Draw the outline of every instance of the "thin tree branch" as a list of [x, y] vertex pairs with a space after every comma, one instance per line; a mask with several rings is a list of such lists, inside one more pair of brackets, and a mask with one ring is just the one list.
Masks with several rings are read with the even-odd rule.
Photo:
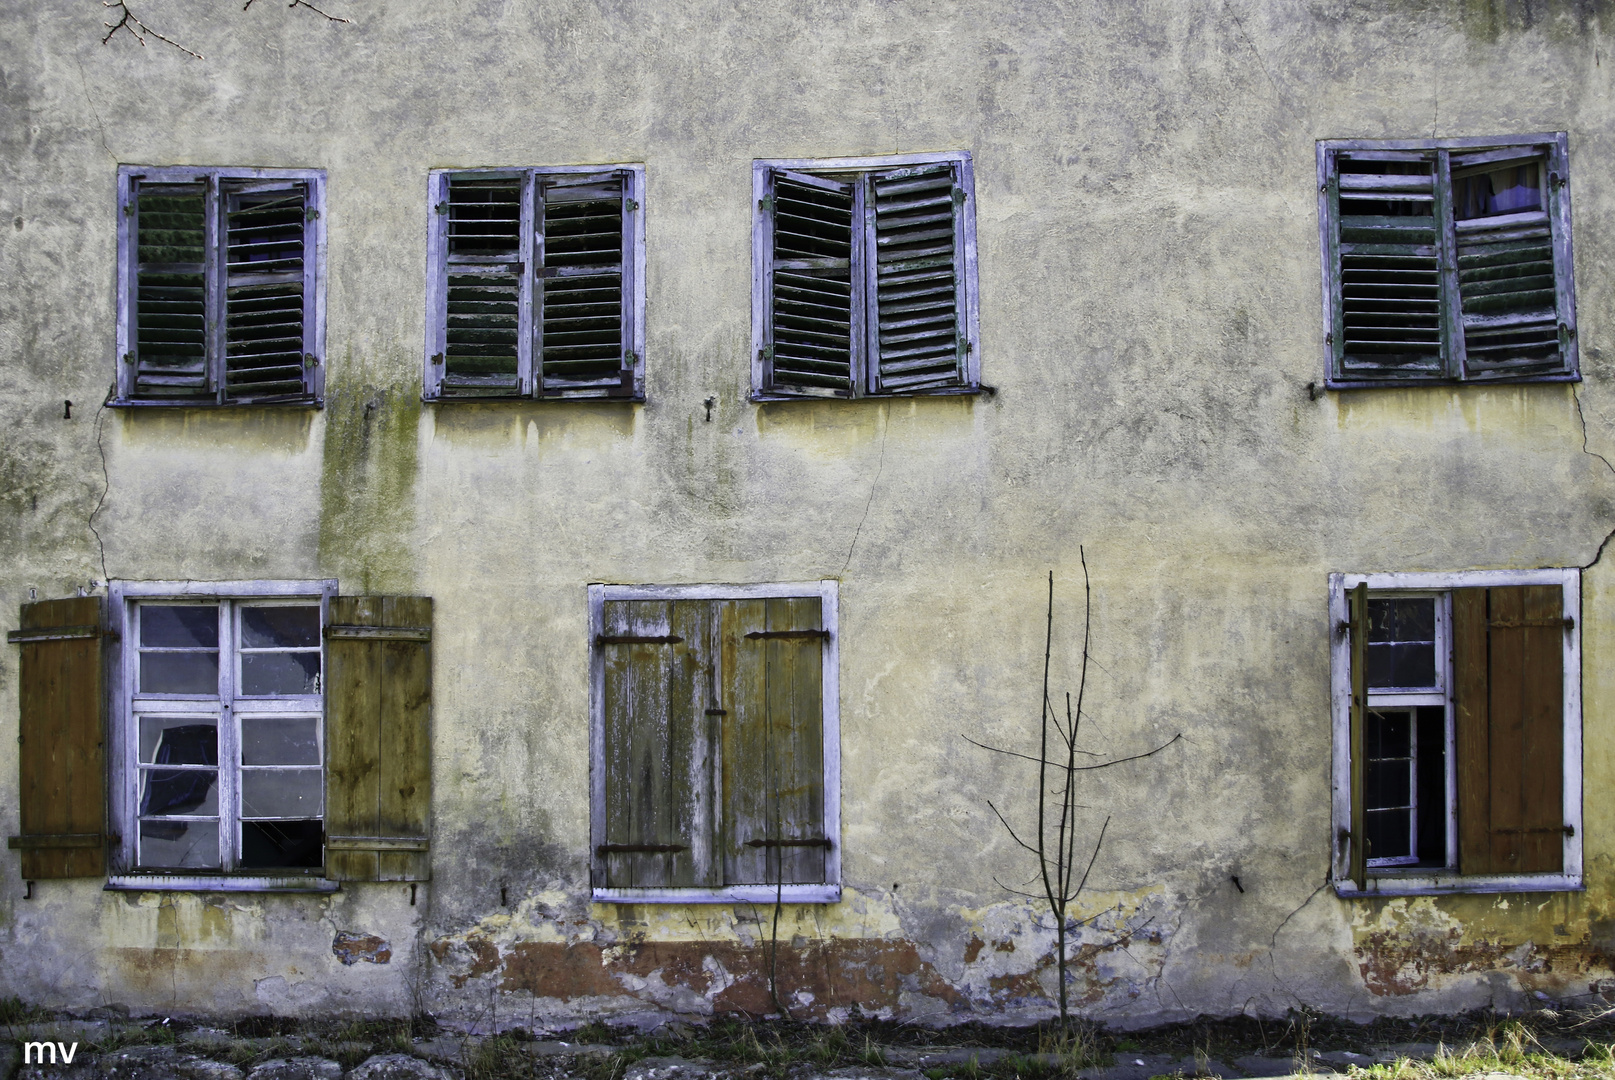
[[[1024, 759], [1030, 761], [1038, 761], [1036, 757], [981, 743], [961, 733], [960, 737], [980, 748], [994, 752]], [[1075, 752], [1092, 757], [1103, 756], [1097, 753], [1079, 749]], [[1052, 761], [1049, 765], [1056, 765]]]
[[[288, 5], [288, 9], [302, 7], [316, 12], [333, 22], [346, 23], [351, 23], [351, 19], [332, 15], [307, 0], [292, 0]], [[244, 11], [251, 7], [255, 0], [246, 0], [243, 6]]]
[[1080, 894], [1086, 883], [1102, 846], [1105, 833], [1111, 816], [1107, 815], [1092, 853], [1082, 876], [1072, 897], [1074, 899], [1076, 895]]
[[104, 8], [121, 11], [121, 16], [116, 23], [103, 23], [108, 30], [101, 43], [105, 46], [119, 30], [126, 30], [142, 47], [146, 44], [145, 35], [149, 35], [198, 60], [203, 60], [203, 56], [146, 25], [132, 11], [128, 6], [126, 0], [102, 0]]
[[989, 800], [987, 804], [993, 811], [1009, 833], [1012, 838], [1019, 846], [1028, 851], [1037, 854], [1037, 849], [1022, 841], [993, 803]]
[[[1146, 758], [1157, 753], [1183, 738], [1181, 731], [1166, 742], [1148, 752], [1086, 766], [1074, 766], [1073, 771], [1087, 771], [1105, 768], [1113, 765]], [[980, 743], [966, 736], [960, 735], [967, 741], [980, 748], [994, 752], [1035, 762], [1040, 760], [1032, 756]], [[1045, 760], [1044, 764], [1054, 768], [1064, 768], [1062, 764]]]

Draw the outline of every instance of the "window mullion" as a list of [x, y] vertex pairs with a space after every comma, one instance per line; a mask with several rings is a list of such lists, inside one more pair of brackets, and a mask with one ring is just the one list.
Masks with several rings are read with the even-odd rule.
[[1437, 221], [1437, 260], [1439, 269], [1442, 336], [1442, 365], [1447, 377], [1466, 378], [1466, 351], [1464, 341], [1462, 307], [1459, 289], [1458, 260], [1452, 198], [1450, 152], [1444, 148], [1436, 152], [1433, 182], [1433, 212]]
[[239, 610], [235, 604], [220, 601], [220, 624], [218, 761], [220, 841], [221, 867], [225, 872], [234, 872], [239, 866], [239, 825], [240, 761], [237, 712], [235, 704], [239, 659], [237, 644]]
[[853, 230], [851, 260], [853, 361], [850, 365], [854, 380], [853, 393], [855, 397], [865, 396], [878, 386], [879, 336], [876, 225], [876, 205], [873, 196], [873, 173], [866, 172], [859, 176], [853, 186]]
[[542, 342], [543, 288], [540, 274], [545, 253], [541, 233], [543, 223], [542, 188], [533, 169], [523, 175], [519, 256], [523, 270], [520, 276], [518, 312], [518, 386], [520, 395], [542, 397]]
[[222, 404], [225, 399], [225, 275], [227, 232], [224, 223], [225, 208], [218, 173], [209, 173], [206, 178], [204, 271], [206, 316], [205, 329], [206, 372], [216, 403]]

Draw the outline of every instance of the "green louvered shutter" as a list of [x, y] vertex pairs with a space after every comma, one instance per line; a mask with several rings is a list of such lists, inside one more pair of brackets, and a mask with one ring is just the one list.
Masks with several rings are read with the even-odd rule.
[[433, 360], [441, 366], [438, 392], [444, 397], [483, 397], [516, 396], [523, 391], [521, 378], [530, 345], [524, 340], [522, 312], [526, 307], [528, 285], [524, 270], [523, 206], [527, 184], [521, 175], [466, 174], [447, 177], [447, 198], [437, 209], [446, 266], [443, 350]]
[[541, 397], [619, 397], [635, 395], [636, 355], [625, 331], [629, 324], [633, 251], [632, 214], [636, 211], [626, 171], [593, 174], [540, 174], [535, 186], [541, 228], [536, 241], [535, 262], [540, 283], [534, 294], [541, 361]]
[[963, 204], [966, 196], [955, 164], [904, 167], [871, 174], [865, 214], [869, 251], [866, 261], [867, 286], [875, 300], [869, 339], [871, 393], [912, 393], [964, 385], [968, 344], [965, 316]]
[[208, 401], [215, 397], [208, 372], [209, 341], [207, 253], [214, 243], [210, 223], [208, 182], [150, 183], [135, 179], [130, 209], [135, 249], [132, 349], [127, 359], [133, 366], [133, 378], [127, 385], [133, 397], [143, 399]]
[[313, 217], [307, 181], [222, 179], [220, 193], [224, 214], [224, 398], [229, 401], [260, 401], [305, 396], [313, 349], [309, 328], [313, 325]]
[[849, 396], [853, 393], [855, 344], [863, 336], [863, 281], [856, 271], [855, 248], [863, 247], [853, 229], [862, 195], [859, 184], [776, 168], [769, 173], [763, 204], [772, 226], [764, 283], [768, 314], [764, 350], [764, 388], [767, 393], [812, 396]]

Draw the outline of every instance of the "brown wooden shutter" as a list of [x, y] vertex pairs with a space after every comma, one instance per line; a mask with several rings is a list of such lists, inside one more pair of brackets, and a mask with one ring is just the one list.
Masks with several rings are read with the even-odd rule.
[[20, 628], [7, 636], [21, 646], [19, 751], [20, 835], [8, 838], [8, 847], [21, 850], [21, 875], [25, 880], [102, 876], [105, 872], [105, 786], [103, 658], [102, 649], [105, 622], [101, 597], [80, 597], [22, 605]]
[[603, 612], [603, 632], [595, 644], [602, 651], [604, 666], [604, 730], [605, 832], [594, 856], [598, 879], [606, 888], [716, 886], [716, 862], [712, 854], [712, 754], [721, 720], [713, 648], [715, 609], [712, 601], [633, 601], [606, 601]]
[[1361, 581], [1352, 591], [1350, 598], [1350, 621], [1348, 629], [1351, 653], [1351, 700], [1349, 724], [1350, 780], [1351, 809], [1349, 843], [1349, 874], [1359, 890], [1366, 889], [1367, 864], [1366, 813], [1366, 726], [1367, 646], [1369, 627], [1367, 584]]
[[425, 597], [339, 597], [331, 599], [326, 630], [329, 683], [327, 690], [326, 877], [341, 881], [422, 881], [430, 879], [429, 820], [431, 805], [431, 663], [432, 599]]
[[1454, 590], [1453, 620], [1460, 871], [1466, 874], [1555, 873], [1563, 870], [1563, 667], [1565, 623], [1560, 585]]
[[724, 884], [812, 884], [826, 881], [826, 856], [832, 839], [825, 836], [822, 681], [823, 624], [819, 597], [733, 601], [722, 605], [722, 669], [728, 673], [722, 747], [722, 851]]
[[911, 393], [963, 385], [968, 344], [965, 330], [963, 192], [955, 164], [930, 164], [872, 173], [867, 197], [867, 286], [874, 298], [874, 323], [869, 332], [871, 393]]

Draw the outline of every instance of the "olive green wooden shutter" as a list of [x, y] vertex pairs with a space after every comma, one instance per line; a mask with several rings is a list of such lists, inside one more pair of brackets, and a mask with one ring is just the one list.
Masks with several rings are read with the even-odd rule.
[[1563, 870], [1563, 668], [1565, 623], [1561, 585], [1454, 590], [1453, 621], [1460, 871], [1466, 874], [1556, 873]]
[[8, 847], [21, 850], [21, 876], [25, 879], [96, 877], [105, 874], [105, 786], [103, 660], [104, 602], [96, 596], [29, 603], [21, 607], [20, 629], [7, 635], [10, 641], [21, 646], [19, 673], [19, 753], [20, 835], [8, 838]]
[[334, 597], [329, 603], [329, 624], [326, 629], [329, 682], [327, 694], [326, 877], [341, 881], [422, 881], [430, 879], [429, 820], [431, 805], [431, 664], [432, 600], [426, 597]]
[[128, 212], [132, 218], [134, 286], [131, 353], [124, 359], [133, 367], [133, 377], [125, 385], [136, 399], [209, 400], [215, 397], [208, 362], [209, 318], [208, 253], [214, 246], [209, 185], [206, 180], [176, 183], [149, 183], [135, 179]]
[[1439, 254], [1443, 247], [1444, 191], [1436, 182], [1435, 152], [1374, 152], [1355, 157], [1348, 151], [1334, 151], [1328, 158], [1326, 213], [1330, 215], [1328, 262], [1332, 314], [1329, 338], [1335, 380], [1387, 381], [1440, 378], [1450, 373], [1445, 333], [1447, 316]]
[[826, 879], [826, 855], [833, 839], [825, 837], [822, 676], [824, 637], [819, 597], [730, 601], [722, 604], [721, 666], [727, 674], [722, 747], [722, 856], [724, 885], [823, 883]]
[[603, 612], [603, 631], [595, 644], [603, 653], [605, 831], [595, 853], [598, 881], [607, 888], [716, 886], [716, 870], [712, 852], [712, 754], [720, 716], [714, 664], [714, 606], [709, 600], [643, 601], [606, 601]]
[[224, 217], [223, 396], [227, 401], [262, 401], [301, 397], [306, 393], [313, 346], [309, 329], [313, 322], [313, 225], [307, 181], [221, 180], [220, 195]]
[[638, 210], [629, 197], [629, 174], [625, 172], [540, 175], [535, 186], [537, 231], [534, 262], [539, 280], [533, 296], [539, 336], [541, 397], [633, 397], [637, 357], [626, 334], [631, 308], [630, 287], [633, 265], [632, 214]]
[[904, 393], [963, 385], [968, 344], [965, 325], [963, 204], [966, 198], [954, 164], [905, 167], [872, 174], [865, 212], [867, 243], [866, 261], [867, 287], [874, 298], [874, 324], [869, 328], [870, 384], [873, 393]]
[[814, 396], [851, 396], [854, 384], [853, 363], [864, 333], [864, 281], [855, 251], [863, 246], [852, 225], [860, 220], [863, 186], [777, 168], [769, 172], [762, 210], [772, 226], [763, 283], [768, 315], [764, 343], [764, 390], [769, 393]]
[[1349, 874], [1359, 890], [1366, 888], [1367, 864], [1366, 811], [1366, 766], [1367, 646], [1369, 630], [1367, 582], [1361, 582], [1352, 590], [1350, 601], [1351, 699], [1349, 725], [1351, 808], [1349, 842]]

